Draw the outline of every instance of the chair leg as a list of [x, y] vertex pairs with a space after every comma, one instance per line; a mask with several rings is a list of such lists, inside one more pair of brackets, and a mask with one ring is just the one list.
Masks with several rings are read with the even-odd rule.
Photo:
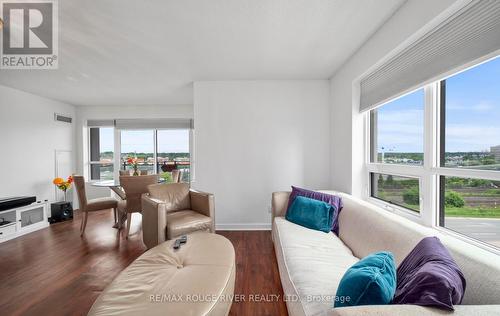
[[132, 213], [127, 213], [127, 222], [126, 235], [126, 239], [128, 239], [131, 223]]
[[114, 208], [113, 207], [114, 219], [115, 225], [117, 222], [117, 210], [118, 209]]
[[84, 213], [86, 212], [81, 211], [82, 214], [81, 215], [80, 229], [80, 233], [83, 227], [84, 217]]
[[122, 221], [124, 214], [122, 211], [118, 210], [117, 211], [117, 224], [118, 230], [121, 230], [123, 227], [123, 219]]
[[83, 220], [82, 218], [82, 223], [81, 236], [83, 236], [86, 226], [87, 222], [88, 214], [88, 212], [84, 212], [85, 214]]

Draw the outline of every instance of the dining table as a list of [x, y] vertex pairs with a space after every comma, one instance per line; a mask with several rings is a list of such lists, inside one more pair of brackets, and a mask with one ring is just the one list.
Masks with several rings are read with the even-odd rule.
[[[124, 200], [126, 199], [125, 193], [121, 187], [119, 179], [115, 179], [113, 180], [100, 180], [91, 182], [91, 185], [95, 187], [106, 187], [110, 189], [118, 195]], [[165, 183], [165, 179], [159, 177], [158, 182], [159, 183]]]
[[91, 182], [91, 185], [95, 187], [105, 187], [109, 188], [116, 193], [121, 196], [125, 194], [124, 193], [122, 189], [121, 190], [120, 182], [117, 178], [116, 180], [102, 180]]

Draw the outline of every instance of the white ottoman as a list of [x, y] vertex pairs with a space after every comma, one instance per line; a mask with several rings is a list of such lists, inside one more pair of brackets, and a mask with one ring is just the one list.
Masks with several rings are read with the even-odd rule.
[[94, 303], [87, 315], [177, 315], [227, 315], [231, 307], [235, 281], [235, 254], [234, 249], [230, 241], [224, 237], [216, 234], [200, 232], [188, 235], [188, 241], [178, 251], [174, 251], [172, 246], [175, 240], [170, 240], [155, 247], [144, 253], [122, 272], [117, 277], [103, 292]]

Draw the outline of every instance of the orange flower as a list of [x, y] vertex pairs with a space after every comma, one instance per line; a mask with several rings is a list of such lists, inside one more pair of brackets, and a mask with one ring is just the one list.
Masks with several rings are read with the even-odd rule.
[[54, 185], [59, 185], [63, 183], [64, 181], [65, 180], [59, 177], [58, 177], [54, 179], [53, 182]]

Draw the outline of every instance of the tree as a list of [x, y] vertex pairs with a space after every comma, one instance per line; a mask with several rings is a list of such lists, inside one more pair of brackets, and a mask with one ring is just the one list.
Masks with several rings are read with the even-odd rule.
[[410, 205], [418, 205], [419, 203], [420, 198], [419, 195], [419, 191], [417, 187], [411, 187], [403, 192], [403, 201], [406, 203]]
[[445, 193], [445, 206], [448, 207], [455, 207], [460, 208], [465, 206], [465, 202], [463, 198], [458, 192], [452, 191], [450, 190]]
[[388, 185], [392, 185], [394, 184], [394, 180], [392, 175], [388, 175], [386, 180], [386, 184]]
[[381, 186], [383, 185], [384, 180], [382, 174], [379, 174], [378, 181], [378, 185]]
[[164, 172], [160, 174], [160, 176], [165, 182], [166, 183], [172, 183], [173, 181], [173, 180], [172, 176], [170, 172]]
[[470, 182], [470, 186], [473, 187], [482, 187], [489, 186], [487, 185], [491, 182], [489, 180], [479, 179], [471, 179]]

